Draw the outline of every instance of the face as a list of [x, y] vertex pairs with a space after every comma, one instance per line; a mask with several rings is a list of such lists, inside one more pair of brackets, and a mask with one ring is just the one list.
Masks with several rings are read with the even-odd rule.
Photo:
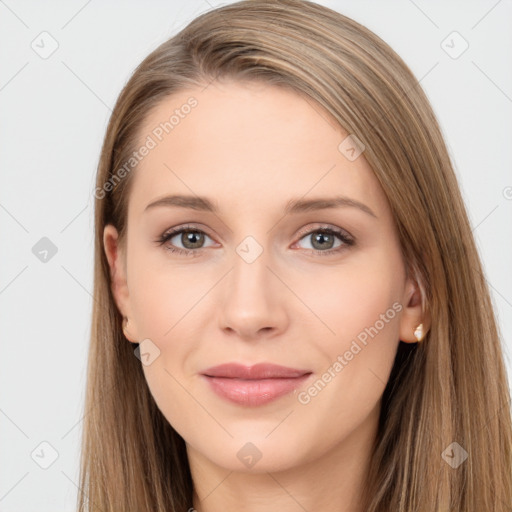
[[[129, 199], [126, 250], [116, 249], [116, 230], [107, 225], [104, 238], [109, 263], [115, 271], [113, 289], [120, 311], [129, 318], [126, 334], [130, 341], [140, 342], [144, 373], [152, 395], [167, 420], [184, 439], [189, 452], [230, 470], [263, 472], [291, 468], [352, 447], [375, 434], [381, 397], [392, 367], [399, 340], [412, 341], [414, 328], [420, 320], [415, 285], [407, 279], [389, 203], [362, 152], [358, 157], [348, 136], [319, 106], [288, 90], [256, 83], [215, 82], [205, 88], [190, 89], [169, 97], [148, 115], [139, 143], [148, 147], [135, 170]], [[288, 368], [263, 367], [261, 362]], [[232, 362], [231, 368], [211, 369]]]

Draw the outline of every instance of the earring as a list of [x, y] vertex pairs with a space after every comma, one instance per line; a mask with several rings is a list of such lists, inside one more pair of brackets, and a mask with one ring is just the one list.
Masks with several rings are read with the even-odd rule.
[[416, 338], [418, 342], [422, 341], [424, 333], [423, 332], [423, 325], [421, 322], [416, 328], [414, 331], [414, 335]]
[[128, 323], [128, 319], [127, 317], [123, 317], [122, 328], [125, 335], [126, 337], [126, 328]]

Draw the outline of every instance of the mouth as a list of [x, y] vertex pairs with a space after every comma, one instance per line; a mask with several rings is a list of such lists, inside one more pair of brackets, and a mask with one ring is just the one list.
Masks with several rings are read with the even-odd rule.
[[210, 389], [223, 398], [238, 405], [251, 406], [256, 406], [265, 404], [290, 393], [302, 385], [311, 375], [313, 371], [285, 367], [268, 363], [261, 363], [249, 367], [236, 363], [228, 363], [207, 369], [202, 373], [202, 377], [209, 383]]

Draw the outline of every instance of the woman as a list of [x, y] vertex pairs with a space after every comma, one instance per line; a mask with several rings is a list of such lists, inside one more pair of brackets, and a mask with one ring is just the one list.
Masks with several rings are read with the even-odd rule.
[[327, 8], [300, 0], [238, 2], [203, 14], [153, 52], [137, 68], [118, 99], [105, 136], [96, 183], [95, 307], [93, 312], [79, 510], [151, 511], [298, 510], [394, 512], [431, 511], [506, 511], [512, 508], [510, 399], [499, 334], [482, 268], [449, 156], [430, 105], [410, 70], [382, 40], [358, 23]]

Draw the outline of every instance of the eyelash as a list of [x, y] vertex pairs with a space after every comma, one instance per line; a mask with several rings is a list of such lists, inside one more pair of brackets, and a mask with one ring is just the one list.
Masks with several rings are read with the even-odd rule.
[[[343, 242], [343, 244], [337, 248], [324, 251], [313, 249], [308, 249], [306, 250], [311, 251], [314, 256], [328, 256], [339, 252], [355, 244], [355, 239], [342, 230], [326, 226], [322, 226], [305, 232], [301, 232], [300, 235], [299, 240], [301, 240], [305, 237], [314, 233], [319, 233], [333, 235]], [[163, 245], [175, 236], [184, 232], [191, 231], [209, 236], [204, 231], [193, 226], [180, 226], [162, 234], [156, 241], [160, 246]], [[196, 256], [199, 251], [206, 248], [190, 249], [182, 249], [168, 245], [164, 248], [172, 253], [174, 253], [185, 256]]]

